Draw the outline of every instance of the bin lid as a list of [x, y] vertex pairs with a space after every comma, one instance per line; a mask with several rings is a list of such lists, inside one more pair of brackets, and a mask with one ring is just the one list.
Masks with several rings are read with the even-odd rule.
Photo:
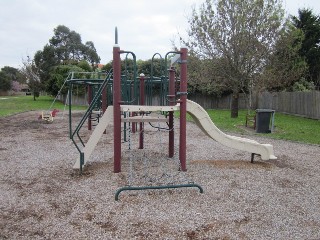
[[257, 109], [254, 111], [259, 112], [271, 112], [269, 113], [275, 112], [275, 110], [269, 109]]

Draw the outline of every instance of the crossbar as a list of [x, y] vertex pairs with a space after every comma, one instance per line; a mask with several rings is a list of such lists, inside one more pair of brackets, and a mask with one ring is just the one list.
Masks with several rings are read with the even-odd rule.
[[177, 105], [173, 106], [153, 106], [135, 105], [120, 105], [121, 111], [128, 112], [149, 112], [162, 111], [166, 112], [175, 111], [179, 110], [181, 108]]
[[121, 118], [121, 121], [124, 122], [169, 122], [169, 119], [167, 118], [152, 117], [148, 116], [132, 116], [134, 117]]

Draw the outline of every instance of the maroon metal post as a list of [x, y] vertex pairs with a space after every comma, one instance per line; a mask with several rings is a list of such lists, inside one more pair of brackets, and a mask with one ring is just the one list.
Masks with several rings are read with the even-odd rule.
[[[140, 96], [139, 100], [140, 105], [144, 105], [145, 103], [145, 94], [144, 89], [145, 91], [145, 86], [144, 79], [145, 81], [145, 76], [142, 72], [140, 75]], [[143, 122], [140, 122], [140, 127], [139, 144], [139, 149], [143, 149], [144, 147], [144, 126]], [[144, 114], [143, 112], [142, 114]]]
[[[170, 110], [169, 115], [169, 156], [171, 159], [174, 155], [174, 112]], [[170, 107], [171, 106], [175, 105], [175, 101], [174, 103], [175, 97], [175, 71], [174, 67], [171, 67], [169, 70], [169, 94], [168, 98], [170, 102], [169, 103]]]
[[186, 111], [187, 89], [187, 48], [182, 48], [180, 49], [181, 55], [180, 76], [180, 136], [179, 157], [182, 171], [187, 171], [186, 166]]
[[[101, 96], [102, 106], [102, 112], [105, 113], [107, 106], [107, 87], [106, 85], [102, 92], [102, 98]], [[102, 133], [106, 134], [106, 130]]]
[[114, 125], [114, 172], [117, 173], [121, 172], [121, 113], [120, 109], [121, 95], [121, 67], [120, 62], [121, 64], [120, 53], [120, 48], [118, 45], [114, 45], [113, 50], [113, 103]]
[[[92, 101], [92, 89], [91, 85], [89, 85], [87, 86], [88, 96], [88, 101], [89, 107]], [[88, 119], [88, 130], [92, 130], [92, 126], [91, 115]]]

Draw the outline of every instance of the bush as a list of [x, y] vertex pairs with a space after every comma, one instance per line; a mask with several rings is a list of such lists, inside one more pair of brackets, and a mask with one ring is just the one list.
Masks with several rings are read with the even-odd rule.
[[292, 87], [292, 91], [310, 91], [315, 89], [315, 86], [313, 82], [309, 82], [304, 78], [300, 79], [299, 81], [294, 83]]

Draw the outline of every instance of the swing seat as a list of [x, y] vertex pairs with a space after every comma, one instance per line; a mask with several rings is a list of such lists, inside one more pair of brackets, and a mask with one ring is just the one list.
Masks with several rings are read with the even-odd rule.
[[39, 120], [41, 118], [43, 120], [47, 122], [53, 122], [54, 116], [55, 118], [58, 111], [59, 113], [59, 110], [57, 109], [52, 110], [54, 111], [48, 112], [49, 111], [45, 112], [41, 112], [43, 113], [39, 116]]
[[52, 113], [44, 112], [42, 112], [41, 117], [41, 119], [47, 122], [53, 122], [53, 118]]

